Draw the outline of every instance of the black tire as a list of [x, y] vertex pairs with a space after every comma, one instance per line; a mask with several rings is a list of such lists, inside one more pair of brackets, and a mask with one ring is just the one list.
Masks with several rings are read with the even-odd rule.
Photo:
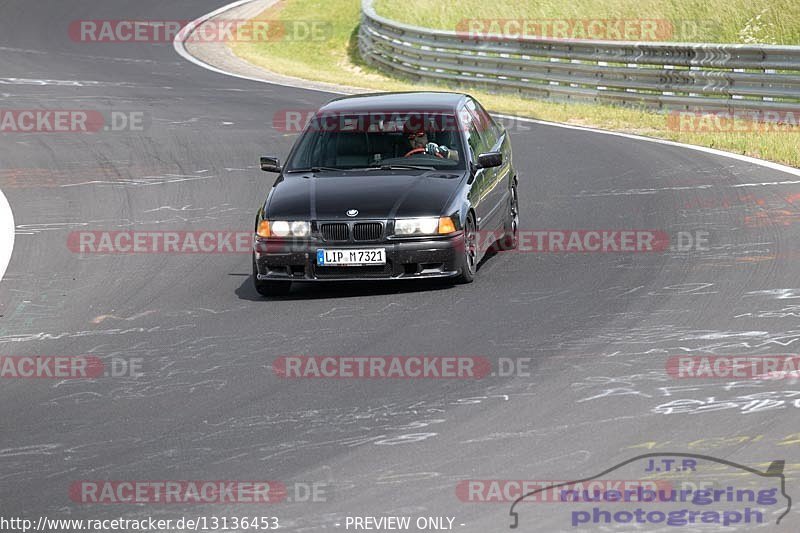
[[469, 214], [464, 229], [463, 255], [462, 259], [461, 272], [455, 279], [456, 283], [462, 284], [473, 283], [477, 267], [476, 229], [472, 214]]
[[262, 296], [266, 297], [286, 295], [290, 292], [292, 281], [270, 281], [258, 280], [258, 272], [255, 260], [253, 256], [253, 281], [256, 291]]
[[502, 239], [498, 241], [496, 249], [499, 251], [517, 250], [519, 239], [518, 240], [519, 222], [519, 204], [516, 180], [512, 186], [508, 217], [504, 225], [504, 235]]

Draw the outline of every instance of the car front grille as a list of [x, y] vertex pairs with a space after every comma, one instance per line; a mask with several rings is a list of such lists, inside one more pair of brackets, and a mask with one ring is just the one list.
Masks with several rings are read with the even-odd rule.
[[377, 223], [356, 223], [353, 228], [353, 239], [356, 241], [371, 241], [378, 240], [382, 237], [383, 229], [383, 224], [375, 222]]
[[328, 223], [321, 225], [321, 232], [324, 240], [329, 241], [349, 241], [349, 226], [345, 223]]
[[384, 224], [381, 222], [361, 222], [355, 223], [333, 222], [320, 224], [320, 231], [323, 239], [328, 242], [347, 242], [351, 240], [359, 242], [379, 241], [383, 236]]

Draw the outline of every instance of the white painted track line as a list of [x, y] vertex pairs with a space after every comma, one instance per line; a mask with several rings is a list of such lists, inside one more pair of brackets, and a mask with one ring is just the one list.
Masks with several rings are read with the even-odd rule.
[[0, 279], [1, 281], [10, 261], [13, 249], [15, 237], [15, 228], [12, 210], [4, 194], [0, 191]]

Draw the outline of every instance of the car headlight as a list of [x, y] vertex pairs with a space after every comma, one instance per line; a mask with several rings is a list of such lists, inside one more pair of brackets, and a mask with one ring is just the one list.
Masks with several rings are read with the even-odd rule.
[[304, 237], [310, 235], [310, 223], [302, 221], [295, 221], [290, 224], [290, 230], [292, 235], [296, 237]]
[[276, 237], [282, 238], [289, 237], [307, 237], [310, 233], [310, 223], [306, 221], [273, 221], [263, 220], [259, 223], [258, 236], [263, 238]]
[[416, 235], [426, 235], [447, 234], [455, 232], [455, 225], [450, 217], [440, 217], [436, 218], [396, 219], [394, 231], [395, 235], [403, 236]]

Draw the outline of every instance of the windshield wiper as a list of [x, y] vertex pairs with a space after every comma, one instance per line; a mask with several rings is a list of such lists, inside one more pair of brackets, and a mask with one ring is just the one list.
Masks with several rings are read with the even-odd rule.
[[326, 171], [345, 171], [348, 169], [335, 168], [333, 167], [316, 166], [303, 169], [294, 169], [286, 171], [288, 173], [292, 173], [309, 172], [316, 173]]
[[382, 165], [376, 165], [368, 167], [368, 169], [381, 170], [411, 169], [416, 170], [435, 170], [435, 167], [431, 166], [414, 165], [400, 164], [386, 164]]

